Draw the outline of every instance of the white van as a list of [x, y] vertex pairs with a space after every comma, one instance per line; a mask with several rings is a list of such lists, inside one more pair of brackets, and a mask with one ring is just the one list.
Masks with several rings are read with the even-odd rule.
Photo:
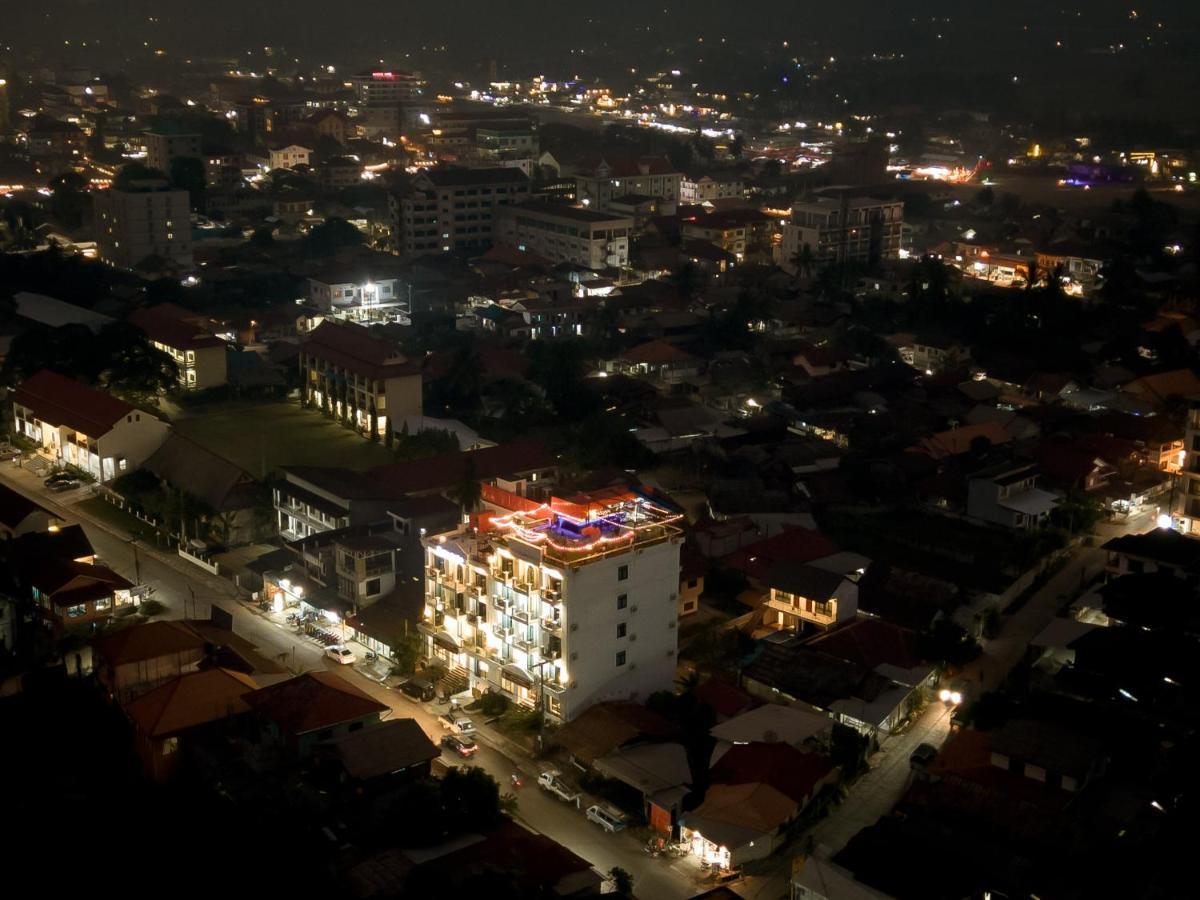
[[586, 819], [599, 825], [609, 833], [613, 833], [622, 830], [627, 826], [620, 816], [598, 805], [593, 805], [586, 810]]

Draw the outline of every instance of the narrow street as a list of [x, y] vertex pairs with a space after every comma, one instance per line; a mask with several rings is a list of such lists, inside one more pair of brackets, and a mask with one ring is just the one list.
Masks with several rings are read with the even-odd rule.
[[[392, 709], [391, 716], [414, 718], [436, 744], [444, 734], [436, 718], [445, 707], [415, 702], [359, 672], [355, 666], [342, 666], [324, 657], [321, 645], [276, 622], [238, 598], [238, 591], [228, 580], [207, 573], [183, 559], [152, 548], [138, 540], [136, 554], [141, 581], [154, 587], [154, 598], [166, 607], [163, 618], [207, 618], [213, 602], [234, 614], [234, 632], [258, 645], [259, 652], [299, 672], [329, 668]], [[448, 764], [480, 766], [498, 781], [503, 792], [515, 792], [519, 819], [534, 830], [547, 834], [605, 874], [616, 865], [632, 873], [639, 895], [670, 900], [689, 897], [703, 890], [684, 860], [653, 859], [645, 853], [638, 839], [626, 832], [609, 834], [583, 816], [590, 801], [582, 800], [579, 809], [536, 787], [537, 770], [531, 761], [522, 761], [524, 788], [514, 791], [510, 777], [519, 770], [516, 763], [496, 747], [504, 743], [485, 725], [477, 735], [480, 751], [468, 761], [444, 749], [443, 758]], [[73, 505], [91, 496], [86, 488], [56, 496], [45, 490], [36, 474], [7, 464], [0, 468], [0, 480], [36, 501], [69, 523], [81, 523], [102, 562], [129, 580], [135, 580], [135, 543], [112, 526], [88, 516]]]

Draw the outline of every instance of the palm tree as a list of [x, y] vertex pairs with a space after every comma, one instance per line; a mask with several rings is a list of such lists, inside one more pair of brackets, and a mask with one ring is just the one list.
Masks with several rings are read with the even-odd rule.
[[795, 264], [797, 272], [802, 278], [806, 279], [810, 277], [817, 267], [817, 259], [810, 244], [805, 243], [800, 245], [793, 257], [793, 263]]
[[473, 459], [468, 454], [464, 468], [462, 480], [451, 490], [451, 499], [458, 503], [464, 519], [479, 508], [482, 501], [482, 486], [477, 476], [476, 467]]

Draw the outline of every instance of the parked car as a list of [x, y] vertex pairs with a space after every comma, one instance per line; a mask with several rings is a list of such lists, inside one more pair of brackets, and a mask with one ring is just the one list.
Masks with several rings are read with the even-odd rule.
[[353, 664], [358, 659], [352, 651], [341, 645], [329, 646], [325, 651], [325, 656], [332, 659], [341, 664], [346, 665]]
[[44, 479], [44, 486], [49, 487], [58, 482], [65, 481], [79, 481], [78, 476], [67, 470], [59, 470], [54, 472]]
[[915, 770], [923, 770], [936, 759], [938, 752], [937, 747], [927, 743], [921, 743], [914, 750], [910, 756], [910, 766]]
[[610, 834], [622, 830], [626, 827], [625, 822], [617, 815], [598, 805], [593, 805], [586, 810], [586, 819], [599, 825]]
[[435, 687], [432, 683], [421, 677], [413, 676], [398, 685], [398, 689], [412, 700], [425, 702], [432, 701], [436, 695]]
[[453, 751], [463, 758], [468, 758], [475, 754], [478, 750], [478, 745], [474, 742], [468, 739], [452, 734], [447, 734], [442, 738], [441, 743], [442, 746]]
[[75, 489], [82, 485], [82, 481], [76, 478], [70, 478], [66, 479], [62, 479], [51, 482], [46, 485], [51, 492], [60, 493]]

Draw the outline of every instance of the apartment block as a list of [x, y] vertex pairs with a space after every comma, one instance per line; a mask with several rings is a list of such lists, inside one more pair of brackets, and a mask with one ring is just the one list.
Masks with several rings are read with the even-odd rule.
[[497, 213], [505, 207], [523, 202], [529, 198], [529, 179], [518, 167], [436, 169], [418, 176], [404, 195], [391, 197], [394, 250], [405, 257], [454, 252], [482, 252], [492, 245]]
[[96, 193], [93, 202], [98, 255], [104, 262], [123, 268], [133, 268], [148, 257], [160, 257], [180, 267], [190, 268], [193, 263], [189, 196], [187, 191], [171, 189], [165, 180], [149, 179], [134, 183], [126, 189], [113, 189]]
[[848, 262], [871, 264], [884, 259], [899, 259], [903, 227], [903, 205], [902, 201], [880, 200], [868, 197], [852, 197], [832, 198], [823, 197], [816, 200], [796, 203], [792, 208], [791, 220], [783, 228], [780, 264], [787, 268], [793, 268], [795, 258], [803, 247], [809, 247], [817, 263]]
[[490, 487], [483, 496], [487, 509], [455, 531], [424, 538], [426, 601], [422, 625], [426, 656], [439, 661], [476, 691], [497, 691], [528, 707], [541, 707], [549, 719], [565, 723], [595, 703], [613, 700], [643, 700], [656, 691], [672, 689], [676, 662], [681, 533], [678, 516], [638, 490], [616, 489], [536, 502]]
[[630, 235], [635, 221], [627, 216], [589, 210], [583, 207], [539, 202], [530, 202], [501, 210], [498, 217], [496, 238], [500, 242], [538, 254], [555, 263], [567, 263], [595, 270], [624, 267], [628, 264]]
[[197, 134], [177, 133], [166, 131], [147, 131], [144, 136], [146, 152], [146, 162], [149, 167], [169, 175], [173, 160], [181, 158], [201, 158], [201, 136]]

